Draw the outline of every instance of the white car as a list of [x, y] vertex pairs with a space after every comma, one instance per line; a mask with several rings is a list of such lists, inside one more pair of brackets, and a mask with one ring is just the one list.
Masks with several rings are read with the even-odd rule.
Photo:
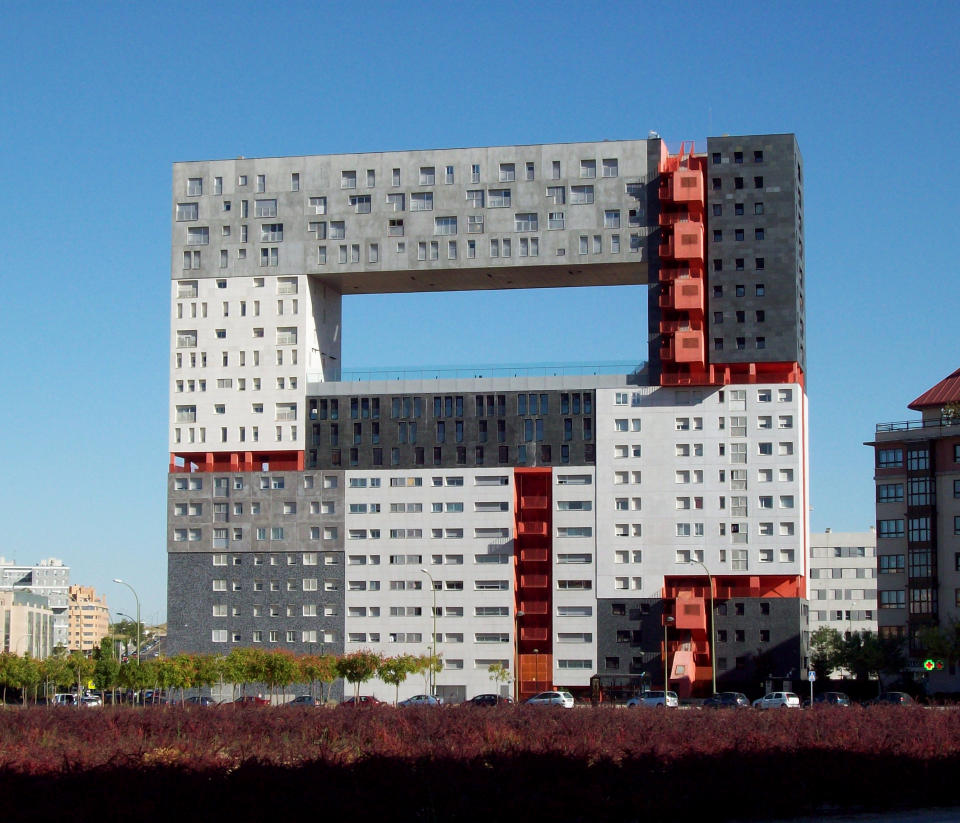
[[573, 708], [575, 701], [573, 695], [566, 691], [546, 691], [538, 694], [525, 701], [529, 705], [554, 705], [566, 708]]
[[795, 693], [789, 692], [771, 692], [753, 702], [753, 707], [760, 709], [785, 708], [800, 708], [800, 699]]
[[664, 707], [662, 706], [677, 708], [679, 705], [678, 695], [672, 691], [655, 690], [644, 692], [640, 697], [634, 697], [627, 701], [626, 707], [631, 708], [644, 706], [651, 707]]

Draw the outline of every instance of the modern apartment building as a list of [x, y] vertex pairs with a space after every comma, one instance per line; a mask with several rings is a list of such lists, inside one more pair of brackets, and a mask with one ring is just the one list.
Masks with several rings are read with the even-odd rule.
[[0, 651], [19, 655], [28, 654], [37, 659], [43, 659], [49, 656], [55, 648], [54, 637], [54, 616], [46, 597], [26, 591], [8, 590], [0, 590]]
[[[960, 617], [960, 406], [960, 369], [912, 401], [908, 408], [921, 413], [921, 419], [877, 424], [874, 440], [865, 444], [874, 448], [877, 515], [878, 623], [880, 636], [903, 640], [913, 668], [919, 672], [927, 654], [920, 636], [925, 627], [950, 628]], [[948, 669], [930, 672], [928, 686], [930, 692], [957, 691], [960, 685], [953, 663]]]
[[[706, 154], [670, 153], [661, 139], [179, 163], [174, 166], [168, 545], [168, 634], [171, 650], [224, 651], [237, 644], [334, 653], [369, 647], [386, 655], [437, 651], [445, 660], [436, 688], [452, 701], [494, 689], [487, 667], [497, 661], [510, 668], [521, 696], [554, 684], [581, 690], [663, 682], [665, 659], [671, 685], [685, 693], [708, 693], [715, 668], [720, 686], [799, 677], [806, 664], [807, 453], [802, 224], [802, 164], [793, 134], [710, 138]], [[357, 374], [342, 366], [341, 302], [351, 294], [641, 284], [649, 287], [647, 364], [636, 350], [618, 373], [568, 367], [546, 374], [522, 367], [445, 373]]]
[[19, 592], [28, 592], [44, 597], [53, 615], [53, 648], [59, 645], [66, 648], [68, 644], [68, 611], [70, 579], [70, 567], [58, 558], [43, 559], [34, 564], [22, 564], [0, 557], [0, 590], [7, 589]]
[[834, 532], [830, 529], [810, 535], [809, 581], [810, 621], [811, 633], [822, 627], [831, 628], [846, 636], [856, 632], [877, 632], [877, 590], [876, 529], [872, 527], [867, 532]]
[[101, 640], [109, 634], [110, 618], [104, 595], [97, 596], [95, 589], [89, 586], [71, 585], [69, 589], [69, 650], [87, 652], [99, 647]]

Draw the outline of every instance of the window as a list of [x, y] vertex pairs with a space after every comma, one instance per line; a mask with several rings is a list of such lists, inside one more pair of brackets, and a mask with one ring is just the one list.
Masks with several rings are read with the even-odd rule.
[[429, 211], [433, 210], [433, 192], [416, 192], [411, 194], [411, 211]]
[[435, 167], [431, 166], [425, 166], [419, 168], [419, 185], [435, 185]]
[[591, 185], [579, 185], [577, 186], [571, 186], [571, 199], [570, 201], [572, 205], [584, 205], [594, 203], [594, 187]]
[[596, 161], [591, 159], [592, 160], [580, 160], [580, 178], [596, 178]]
[[511, 191], [508, 187], [507, 189], [490, 189], [488, 193], [488, 208], [509, 208], [511, 205]]
[[877, 451], [877, 467], [881, 468], [898, 467], [903, 465], [903, 450], [899, 448], [894, 449], [881, 449]]
[[454, 216], [448, 216], [446, 217], [436, 217], [435, 222], [434, 235], [453, 235], [457, 234], [457, 218]]
[[520, 232], [534, 232], [538, 231], [538, 215], [535, 213], [517, 213], [515, 216], [515, 231]]
[[906, 604], [906, 593], [904, 590], [882, 591], [878, 591], [879, 599], [879, 609], [896, 609], [905, 608]]
[[892, 538], [903, 537], [905, 533], [904, 528], [904, 519], [886, 519], [884, 520], [878, 520], [878, 526], [877, 530], [879, 538]]

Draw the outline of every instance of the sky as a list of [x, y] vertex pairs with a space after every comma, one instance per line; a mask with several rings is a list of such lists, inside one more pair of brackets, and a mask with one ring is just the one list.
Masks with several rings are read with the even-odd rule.
[[[871, 2], [603, 3], [280, 3], [234, 3], [0, 3], [0, 169], [16, 233], [1, 258], [0, 444], [7, 468], [0, 475], [0, 555], [24, 563], [57, 556], [72, 567], [72, 579], [106, 593], [110, 609], [133, 613], [133, 595], [111, 579], [119, 577], [136, 587], [147, 623], [164, 620], [171, 164], [183, 160], [643, 138], [655, 129], [674, 153], [685, 140], [705, 151], [707, 135], [795, 132], [804, 158], [807, 301], [807, 385], [811, 414], [811, 529], [861, 532], [874, 522], [871, 439], [876, 422], [914, 419], [906, 404], [960, 365], [957, 337], [958, 97], [960, 4]], [[642, 288], [353, 297], [344, 301], [344, 368], [437, 365], [482, 363], [528, 362], [645, 360], [646, 298]], [[425, 327], [414, 319], [435, 306], [440, 321]]]

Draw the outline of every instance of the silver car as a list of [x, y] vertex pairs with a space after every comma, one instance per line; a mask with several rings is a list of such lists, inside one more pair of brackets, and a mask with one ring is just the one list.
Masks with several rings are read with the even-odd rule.
[[627, 701], [626, 707], [631, 708], [644, 706], [651, 707], [670, 707], [677, 708], [679, 705], [678, 695], [673, 691], [653, 690], [645, 692], [640, 697], [634, 697]]
[[568, 691], [546, 691], [538, 694], [525, 701], [529, 705], [554, 705], [566, 708], [573, 708], [575, 703], [574, 697]]
[[753, 702], [753, 707], [760, 709], [785, 708], [800, 708], [800, 699], [795, 693], [789, 692], [771, 692]]

